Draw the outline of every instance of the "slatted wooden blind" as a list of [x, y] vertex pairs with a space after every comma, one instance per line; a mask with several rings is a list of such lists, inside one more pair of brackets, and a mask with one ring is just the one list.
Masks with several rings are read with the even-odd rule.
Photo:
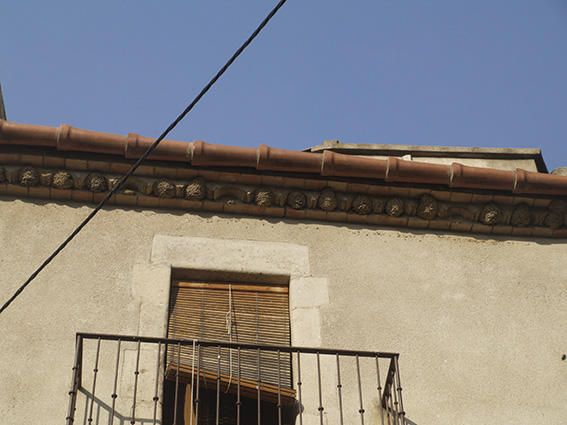
[[[290, 345], [289, 297], [287, 285], [261, 285], [255, 284], [177, 281], [173, 285], [170, 301], [168, 332], [169, 338], [181, 338], [259, 344]], [[259, 359], [262, 383], [278, 385], [278, 366], [280, 386], [291, 388], [291, 359], [289, 354], [281, 353], [272, 352], [262, 351]], [[254, 350], [241, 350], [240, 361], [241, 378], [246, 381], [256, 383], [258, 376], [258, 352]], [[238, 372], [237, 350], [221, 349], [221, 373], [225, 382], [227, 379], [235, 385]], [[200, 354], [202, 371], [216, 373], [218, 348], [202, 348]], [[184, 369], [192, 365], [193, 355], [191, 347], [181, 348], [180, 363]], [[177, 357], [176, 347], [169, 347], [168, 359], [175, 362]]]

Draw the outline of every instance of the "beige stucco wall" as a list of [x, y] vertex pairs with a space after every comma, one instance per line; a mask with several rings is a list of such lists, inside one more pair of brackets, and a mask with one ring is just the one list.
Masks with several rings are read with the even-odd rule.
[[[416, 424], [563, 424], [567, 418], [567, 363], [560, 358], [567, 349], [567, 270], [564, 266], [567, 246], [558, 240], [500, 240], [492, 238], [373, 229], [363, 227], [182, 213], [111, 209], [102, 212], [67, 249], [0, 318], [0, 423], [5, 424], [37, 423], [62, 424], [66, 412], [76, 331], [134, 334], [160, 331], [159, 318], [164, 316], [163, 288], [157, 291], [155, 307], [143, 305], [149, 293], [137, 283], [168, 280], [163, 264], [151, 258], [156, 236], [192, 237], [286, 243], [305, 248], [307, 266], [296, 276], [294, 309], [306, 311], [292, 316], [292, 333], [305, 345], [310, 338], [314, 345], [344, 348], [401, 352], [400, 363], [407, 415]], [[0, 204], [0, 296], [3, 301], [88, 212], [89, 207], [45, 202], [1, 199]], [[125, 376], [136, 356], [131, 346], [126, 356]], [[101, 359], [106, 369], [113, 367], [113, 353]], [[131, 383], [121, 376], [121, 394], [129, 392]], [[140, 413], [145, 418], [150, 416], [151, 404], [148, 400]], [[108, 377], [103, 377], [98, 390], [108, 393]], [[127, 417], [129, 402], [126, 396], [119, 408]], [[333, 394], [334, 379], [330, 378], [326, 390]], [[155, 359], [155, 353], [148, 349], [142, 356]], [[146, 390], [152, 386], [149, 377], [142, 386]], [[148, 326], [148, 318], [155, 318], [157, 326]], [[339, 423], [329, 416], [328, 424]], [[88, 361], [93, 353], [91, 348], [86, 355]]]

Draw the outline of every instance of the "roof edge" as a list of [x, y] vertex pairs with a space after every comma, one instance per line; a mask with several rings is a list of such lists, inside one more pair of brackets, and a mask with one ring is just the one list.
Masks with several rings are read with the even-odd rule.
[[[262, 145], [257, 148], [227, 146], [206, 143], [202, 141], [184, 142], [164, 140], [148, 158], [152, 159], [193, 166], [212, 167], [239, 167], [263, 171], [316, 175], [327, 177], [343, 177], [398, 183], [442, 185], [451, 188], [460, 189], [501, 191], [506, 193], [521, 194], [567, 196], [567, 176], [525, 171], [521, 169], [511, 170], [466, 166], [457, 162], [447, 165], [402, 160], [393, 156], [383, 159], [354, 156], [326, 150], [321, 153], [280, 149]], [[10, 121], [0, 120], [0, 146], [17, 146], [40, 147], [66, 152], [78, 152], [110, 155], [131, 160], [138, 159], [154, 140], [132, 133], [127, 136], [80, 129], [65, 125], [53, 127], [14, 123]]]

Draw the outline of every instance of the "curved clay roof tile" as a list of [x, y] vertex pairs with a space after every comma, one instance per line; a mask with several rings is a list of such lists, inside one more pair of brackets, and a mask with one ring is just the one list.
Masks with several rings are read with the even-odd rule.
[[[273, 171], [291, 173], [305, 173], [326, 176], [361, 178], [391, 182], [445, 185], [453, 188], [496, 190], [522, 194], [567, 196], [567, 176], [553, 175], [522, 170], [509, 171], [497, 169], [467, 166], [457, 163], [445, 165], [407, 161], [392, 156], [385, 160], [326, 151], [322, 153], [306, 152], [274, 148], [264, 145], [257, 148], [239, 147], [210, 144], [200, 141], [188, 143], [169, 140], [163, 140], [149, 158], [155, 160], [190, 163], [195, 166], [207, 166], [249, 168], [262, 171]], [[7, 145], [50, 147], [58, 150], [113, 155], [129, 159], [139, 158], [155, 140], [134, 134], [126, 136], [80, 129], [64, 125], [57, 128], [37, 125], [21, 124], [0, 120], [0, 146]]]

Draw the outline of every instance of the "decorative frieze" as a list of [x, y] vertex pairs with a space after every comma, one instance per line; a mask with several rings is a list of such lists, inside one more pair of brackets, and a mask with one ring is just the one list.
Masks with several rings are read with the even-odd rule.
[[184, 187], [184, 197], [189, 200], [201, 200], [205, 199], [207, 193], [205, 180], [202, 178], [196, 178]]
[[404, 215], [405, 209], [404, 200], [399, 198], [391, 198], [386, 201], [385, 209], [385, 213], [390, 216], [395, 217], [399, 217]]
[[526, 227], [530, 225], [531, 217], [530, 209], [528, 205], [524, 204], [518, 204], [514, 210], [510, 219], [513, 226], [522, 227]]
[[157, 180], [153, 185], [153, 189], [152, 191], [154, 195], [160, 198], [174, 198], [176, 195], [176, 188], [173, 183], [166, 180]]
[[325, 211], [334, 211], [337, 207], [338, 202], [334, 192], [330, 189], [325, 189], [319, 194], [318, 201], [318, 207]]
[[269, 190], [263, 190], [261, 189], [256, 192], [255, 199], [256, 206], [257, 205], [263, 207], [268, 207], [272, 206], [273, 202], [274, 194]]
[[297, 191], [290, 191], [287, 197], [287, 205], [292, 208], [298, 210], [306, 209], [305, 208], [307, 204], [307, 200], [306, 196], [303, 192]]
[[372, 207], [373, 203], [371, 198], [365, 195], [357, 195], [353, 201], [352, 208], [354, 212], [360, 215], [369, 215], [372, 211]]
[[58, 189], [70, 189], [74, 187], [73, 177], [70, 172], [64, 171], [56, 171], [53, 175], [51, 182], [50, 182], [52, 186]]
[[100, 192], [104, 192], [108, 190], [108, 182], [106, 177], [100, 174], [96, 173], [92, 173], [88, 175], [84, 181], [84, 185], [81, 185], [79, 180], [76, 189], [85, 189], [96, 193]]
[[439, 205], [436, 199], [432, 196], [426, 194], [421, 197], [417, 209], [416, 214], [421, 218], [426, 220], [430, 220], [434, 219], [437, 215], [439, 210]]
[[30, 187], [40, 185], [40, 176], [39, 172], [35, 169], [30, 167], [23, 167], [18, 172], [18, 183], [22, 186]]
[[[368, 194], [337, 191], [329, 187], [317, 191], [283, 187], [275, 188], [271, 187], [207, 181], [201, 176], [188, 181], [135, 176], [130, 178], [120, 193], [123, 195], [151, 197], [170, 200], [210, 201], [231, 206], [239, 204], [269, 209], [274, 208], [297, 210], [315, 210], [323, 213], [317, 217], [325, 218], [325, 213], [343, 212], [358, 216], [403, 218], [415, 217], [427, 221], [445, 220], [454, 223], [476, 223], [488, 226], [511, 226], [515, 228], [538, 227], [553, 229], [558, 229], [566, 226], [567, 203], [560, 201], [553, 201], [545, 208], [532, 206], [525, 203], [499, 203], [495, 202], [475, 203], [462, 203], [440, 200], [429, 194], [414, 197], [390, 196], [372, 196]], [[76, 171], [41, 169], [27, 166], [23, 167], [8, 166], [0, 168], [0, 182], [23, 187], [49, 187], [61, 190], [69, 190], [102, 193], [109, 191], [118, 183], [120, 177], [96, 172], [89, 173]], [[167, 204], [174, 209], [176, 204]]]

